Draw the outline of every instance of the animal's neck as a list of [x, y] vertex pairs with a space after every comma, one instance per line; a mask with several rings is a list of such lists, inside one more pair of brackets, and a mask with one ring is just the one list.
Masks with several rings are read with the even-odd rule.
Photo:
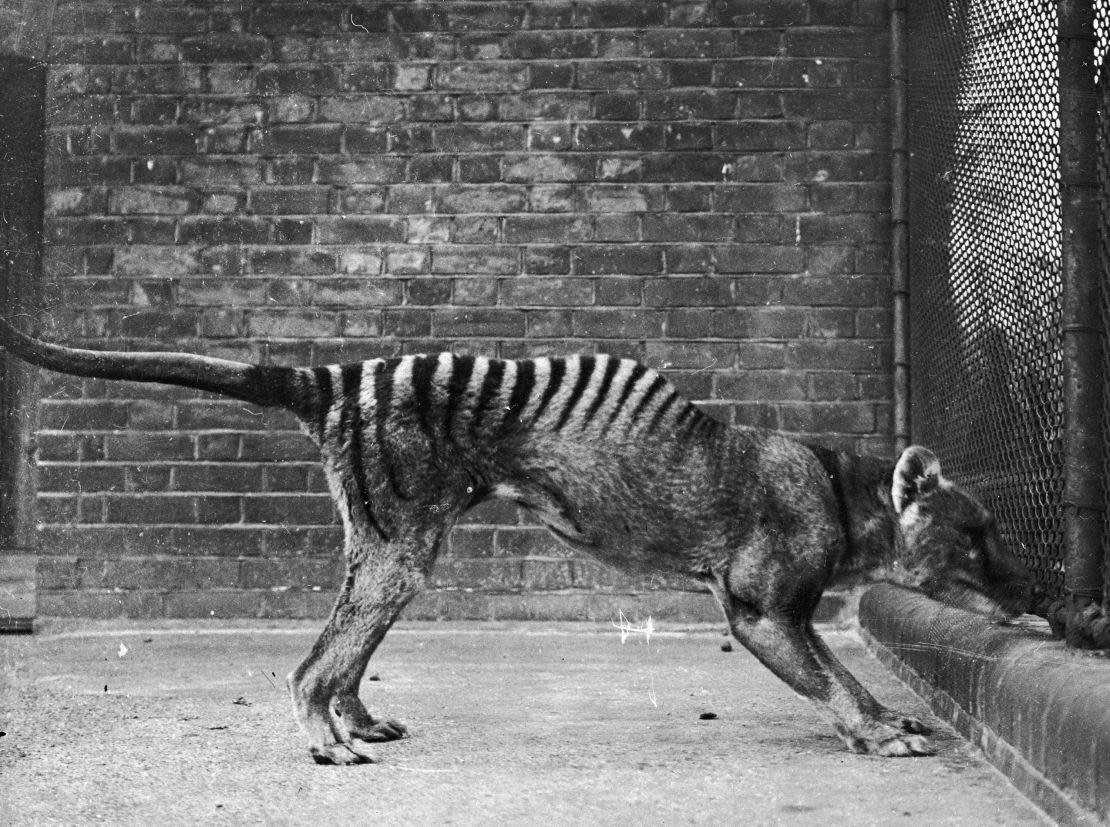
[[811, 446], [828, 472], [840, 507], [846, 538], [846, 545], [836, 567], [834, 578], [841, 582], [882, 578], [894, 562], [898, 553], [897, 519], [890, 494], [894, 462], [880, 457], [844, 453]]

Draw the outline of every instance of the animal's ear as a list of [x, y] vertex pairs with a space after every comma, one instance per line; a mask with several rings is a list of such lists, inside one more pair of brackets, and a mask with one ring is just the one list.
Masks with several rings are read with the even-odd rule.
[[910, 446], [903, 452], [896, 465], [893, 476], [891, 496], [895, 510], [899, 514], [920, 496], [925, 494], [937, 487], [940, 481], [940, 463], [936, 456], [929, 450], [920, 446]]

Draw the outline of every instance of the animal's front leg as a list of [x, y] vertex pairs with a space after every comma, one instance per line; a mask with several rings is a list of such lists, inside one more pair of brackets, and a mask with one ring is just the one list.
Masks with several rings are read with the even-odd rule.
[[405, 565], [395, 558], [352, 569], [325, 628], [308, 656], [288, 677], [296, 718], [308, 738], [310, 754], [319, 763], [344, 764], [369, 762], [373, 760], [370, 743], [402, 738], [406, 729], [399, 722], [377, 719], [369, 714], [358, 697], [358, 688], [371, 656], [401, 610], [419, 590], [424, 577], [418, 567]]
[[807, 637], [818, 658], [833, 672], [838, 682], [850, 692], [868, 716], [909, 734], [927, 735], [931, 733], [931, 729], [917, 718], [888, 708], [879, 703], [838, 660], [821, 637], [809, 627]]
[[929, 742], [914, 731], [907, 731], [887, 717], [892, 715], [873, 698], [837, 660], [808, 624], [800, 624], [791, 620], [747, 616], [730, 618], [730, 624], [734, 634], [757, 658], [800, 694], [808, 698], [833, 718], [837, 733], [852, 751], [887, 756], [929, 755], [935, 752]]

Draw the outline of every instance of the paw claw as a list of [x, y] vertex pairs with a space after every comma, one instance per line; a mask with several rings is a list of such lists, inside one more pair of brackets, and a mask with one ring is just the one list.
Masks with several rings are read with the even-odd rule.
[[929, 735], [933, 731], [930, 727], [914, 716], [909, 715], [905, 715], [896, 711], [888, 710], [883, 710], [880, 718], [883, 722], [892, 727], [905, 733], [920, 735]]
[[871, 728], [867, 734], [856, 734], [844, 729], [837, 728], [842, 738], [853, 752], [888, 757], [928, 756], [937, 753], [937, 748], [921, 734], [900, 730], [897, 726], [898, 721], [891, 724]]
[[928, 735], [932, 733], [932, 728], [915, 718], [906, 716], [908, 717], [902, 717], [899, 723], [903, 732], [920, 735]]
[[399, 721], [388, 719], [389, 720], [374, 721], [368, 725], [354, 726], [350, 728], [350, 734], [355, 738], [368, 742], [381, 742], [401, 739], [406, 737], [408, 731], [406, 726]]
[[337, 743], [310, 747], [310, 752], [313, 759], [317, 764], [330, 765], [351, 765], [367, 763], [373, 763], [374, 759], [367, 748], [364, 742], [354, 740], [347, 743]]
[[928, 756], [936, 753], [936, 748], [925, 738], [919, 735], [905, 734], [886, 739], [876, 743], [872, 742], [868, 744], [870, 753], [885, 757], [897, 757]]

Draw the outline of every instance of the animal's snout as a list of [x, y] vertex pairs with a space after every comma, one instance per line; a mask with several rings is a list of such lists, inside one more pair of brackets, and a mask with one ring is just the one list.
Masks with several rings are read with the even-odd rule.
[[1028, 588], [1028, 598], [1026, 603], [1026, 607], [1028, 611], [1036, 613], [1037, 611], [1051, 594], [1046, 586], [1041, 583], [1033, 582]]

